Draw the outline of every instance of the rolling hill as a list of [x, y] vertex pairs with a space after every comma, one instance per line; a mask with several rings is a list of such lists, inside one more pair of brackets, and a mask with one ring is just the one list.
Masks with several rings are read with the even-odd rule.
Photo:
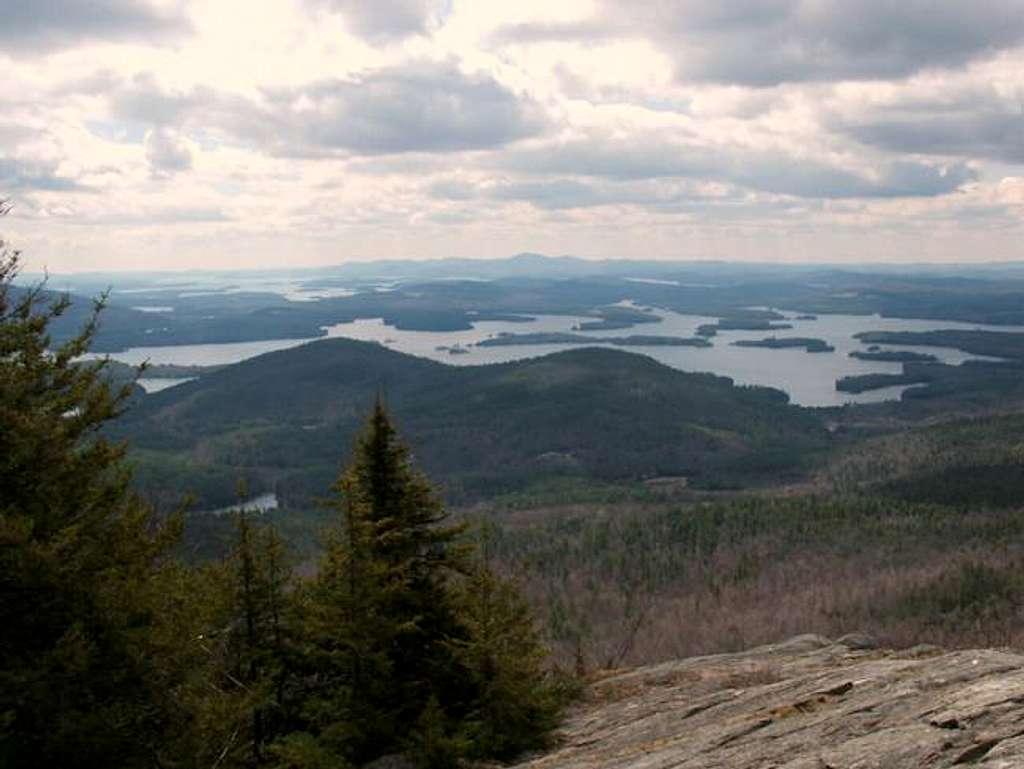
[[333, 338], [260, 356], [141, 399], [113, 428], [114, 435], [130, 440], [142, 487], [163, 498], [193, 489], [200, 507], [232, 501], [236, 479], [245, 477], [254, 492], [275, 490], [288, 505], [304, 505], [328, 488], [377, 392], [383, 393], [419, 463], [456, 500], [476, 499], [515, 490], [555, 476], [616, 482], [667, 476], [687, 478], [691, 485], [707, 488], [735, 487], [796, 476], [807, 453], [824, 447], [828, 437], [816, 412], [790, 405], [784, 393], [766, 388], [736, 387], [728, 378], [676, 371], [643, 356], [616, 350], [583, 348], [541, 358], [491, 366], [454, 367], [398, 353], [379, 345]]

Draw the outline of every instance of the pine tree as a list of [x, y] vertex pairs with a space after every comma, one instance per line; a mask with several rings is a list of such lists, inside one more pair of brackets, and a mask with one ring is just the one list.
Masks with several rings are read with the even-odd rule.
[[291, 586], [292, 575], [284, 543], [274, 527], [254, 525], [244, 508], [236, 516], [236, 546], [226, 561], [209, 569], [208, 584], [213, 585], [212, 595], [219, 606], [210, 619], [210, 628], [202, 637], [207, 656], [204, 674], [208, 685], [195, 707], [200, 730], [206, 735], [199, 743], [198, 763], [217, 763], [220, 767], [257, 766], [270, 762], [271, 746], [286, 728], [290, 689], [288, 662], [293, 641]]
[[331, 504], [341, 519], [329, 536], [311, 601], [309, 625], [314, 664], [321, 679], [315, 726], [335, 751], [358, 763], [399, 749], [408, 724], [415, 724], [433, 697], [443, 706], [459, 708], [466, 699], [467, 675], [456, 660], [448, 640], [464, 634], [449, 587], [452, 576], [466, 569], [466, 548], [458, 542], [464, 527], [446, 525], [447, 513], [424, 476], [412, 467], [407, 449], [400, 441], [382, 402], [378, 399], [366, 429], [357, 441], [353, 461], [334, 484]]
[[539, 746], [557, 721], [561, 703], [543, 668], [545, 655], [527, 606], [510, 585], [494, 576], [484, 563], [473, 563], [464, 527], [448, 524], [448, 514], [423, 475], [412, 467], [408, 450], [400, 441], [382, 402], [378, 398], [366, 429], [357, 440], [353, 461], [334, 484], [332, 505], [341, 519], [331, 532], [310, 597], [307, 616], [308, 672], [317, 682], [307, 704], [307, 732], [286, 738], [293, 766], [314, 765], [330, 759], [360, 763], [404, 749], [422, 767], [446, 769], [462, 758], [507, 758], [526, 748]]
[[460, 584], [458, 592], [461, 619], [468, 630], [466, 639], [458, 643], [459, 660], [471, 673], [475, 694], [471, 709], [465, 716], [460, 729], [471, 757], [509, 760], [524, 750], [544, 747], [552, 730], [557, 726], [561, 710], [569, 691], [543, 669], [547, 651], [541, 641], [529, 607], [512, 584], [494, 574], [484, 561], [478, 565], [471, 576]]
[[123, 446], [111, 444], [100, 435], [101, 426], [120, 412], [130, 388], [112, 389], [104, 373], [105, 363], [80, 364], [96, 331], [96, 314], [75, 338], [52, 350], [47, 326], [69, 308], [68, 298], [51, 299], [40, 287], [21, 289], [14, 286], [20, 258], [0, 245], [0, 766], [150, 766], [182, 716], [174, 700], [183, 653], [165, 622], [177, 618], [182, 604], [159, 587], [176, 584], [181, 575], [163, 557], [176, 535], [176, 526], [156, 527], [149, 509], [130, 491]]

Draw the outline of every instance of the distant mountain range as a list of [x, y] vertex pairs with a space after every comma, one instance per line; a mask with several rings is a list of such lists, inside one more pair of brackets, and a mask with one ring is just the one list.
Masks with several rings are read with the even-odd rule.
[[[49, 275], [50, 286], [58, 290], [97, 293], [113, 285], [120, 289], [191, 286], [195, 284], [281, 278], [314, 283], [339, 279], [352, 280], [428, 279], [461, 277], [472, 278], [636, 277], [712, 276], [748, 280], [795, 273], [839, 273], [960, 277], [1024, 279], [1024, 261], [967, 263], [887, 262], [831, 263], [826, 260], [818, 263], [753, 262], [705, 260], [587, 259], [568, 255], [554, 256], [524, 252], [505, 258], [449, 258], [418, 260], [412, 259], [353, 261], [319, 267], [243, 270], [190, 270], [178, 272], [91, 272]], [[36, 282], [44, 276], [37, 274], [22, 275], [22, 282]]]

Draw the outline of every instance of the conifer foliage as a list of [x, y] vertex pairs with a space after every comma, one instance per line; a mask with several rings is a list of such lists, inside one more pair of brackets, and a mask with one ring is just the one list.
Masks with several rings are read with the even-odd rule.
[[153, 528], [149, 509], [131, 492], [122, 449], [98, 436], [99, 427], [118, 413], [130, 391], [111, 387], [103, 374], [104, 363], [82, 365], [75, 361], [86, 352], [96, 327], [95, 315], [78, 336], [51, 351], [46, 327], [69, 307], [67, 299], [47, 296], [41, 288], [19, 289], [13, 285], [19, 266], [18, 254], [0, 247], [0, 766], [151, 766], [175, 720], [171, 669], [153, 661], [178, 657], [163, 647], [162, 624], [175, 612], [155, 586], [172, 572], [163, 556], [174, 537], [173, 528]]
[[507, 756], [542, 743], [552, 726], [559, 706], [542, 668], [543, 653], [526, 608], [475, 559], [464, 538], [465, 527], [449, 524], [447, 513], [424, 476], [415, 470], [382, 401], [378, 398], [364, 433], [358, 439], [353, 461], [334, 485], [331, 504], [339, 515], [311, 592], [308, 613], [309, 663], [318, 680], [308, 725], [322, 749], [356, 764], [403, 750], [425, 767], [451, 766], [461, 757]]

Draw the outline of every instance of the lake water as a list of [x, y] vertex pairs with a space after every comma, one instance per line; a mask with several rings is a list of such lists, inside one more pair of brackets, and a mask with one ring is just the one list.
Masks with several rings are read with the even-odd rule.
[[[110, 353], [109, 358], [135, 366], [147, 361], [154, 365], [170, 364], [175, 365], [193, 365], [204, 366], [233, 364], [265, 353], [294, 347], [315, 340], [307, 339], [285, 339], [216, 344], [153, 346], [130, 348], [122, 352]], [[90, 353], [86, 358], [101, 358], [103, 354]]]
[[135, 381], [148, 393], [154, 393], [192, 380], [196, 377], [186, 377], [184, 378], [140, 378]]
[[[618, 348], [647, 355], [678, 370], [713, 373], [731, 378], [739, 385], [767, 385], [786, 391], [794, 403], [809, 406], [830, 406], [897, 399], [906, 387], [900, 386], [858, 394], [836, 392], [835, 381], [844, 376], [877, 372], [900, 373], [902, 364], [850, 359], [848, 352], [867, 349], [854, 335], [864, 331], [925, 331], [939, 329], [974, 329], [1024, 332], [1024, 327], [988, 326], [979, 324], [845, 315], [820, 315], [816, 320], [797, 320], [794, 313], [787, 313], [792, 329], [773, 331], [720, 331], [709, 348], [655, 346]], [[593, 318], [550, 315], [523, 324], [492, 321], [477, 322], [471, 330], [451, 332], [402, 331], [386, 325], [379, 319], [365, 319], [327, 327], [328, 336], [374, 341], [401, 352], [437, 360], [450, 365], [476, 365], [507, 362], [574, 348], [579, 345], [534, 345], [475, 347], [476, 343], [503, 333], [571, 332], [576, 324]], [[134, 348], [110, 357], [136, 366], [147, 359], [153, 364], [211, 365], [235, 363], [260, 354], [301, 345], [312, 340], [292, 339], [237, 343]], [[692, 337], [701, 324], [715, 322], [715, 318], [658, 311], [661, 322], [612, 331], [575, 332], [589, 337], [620, 337], [638, 334]], [[822, 338], [837, 349], [831, 353], [808, 353], [802, 349], [737, 348], [733, 341], [762, 339], [772, 335]], [[930, 354], [951, 365], [978, 358], [950, 348], [883, 346], [887, 349], [911, 350]], [[441, 348], [456, 346], [468, 351], [455, 356]]]
[[221, 515], [238, 512], [244, 509], [248, 513], [265, 513], [279, 508], [279, 502], [276, 494], [272, 493], [266, 493], [246, 500], [243, 502], [217, 509], [205, 511], [217, 515]]

